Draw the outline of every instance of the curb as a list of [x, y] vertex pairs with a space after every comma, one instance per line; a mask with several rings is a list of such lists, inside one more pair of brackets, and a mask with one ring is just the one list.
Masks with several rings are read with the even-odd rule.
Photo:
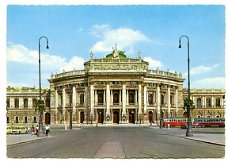
[[187, 137], [180, 137], [183, 138], [195, 141], [197, 141], [205, 143], [217, 145], [221, 146], [225, 146], [225, 144], [223, 144], [212, 142], [202, 140], [198, 139], [195, 139]]
[[5, 145], [8, 147], [10, 147], [21, 144], [31, 143], [37, 141], [37, 140], [41, 140], [53, 138], [54, 137], [40, 137], [40, 138], [29, 140], [18, 142], [10, 144]]

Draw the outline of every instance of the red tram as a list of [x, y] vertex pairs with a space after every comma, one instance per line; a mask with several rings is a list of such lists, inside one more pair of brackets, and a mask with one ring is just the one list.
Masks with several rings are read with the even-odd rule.
[[223, 118], [195, 118], [193, 123], [193, 127], [225, 127], [225, 119]]
[[180, 127], [187, 124], [187, 118], [181, 117], [173, 117], [171, 118], [163, 118], [162, 121], [162, 126], [165, 127]]

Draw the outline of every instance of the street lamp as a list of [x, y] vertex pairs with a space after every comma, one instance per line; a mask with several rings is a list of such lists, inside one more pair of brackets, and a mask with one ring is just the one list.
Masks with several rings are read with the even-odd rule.
[[186, 38], [188, 42], [187, 43], [187, 51], [188, 61], [187, 59], [188, 63], [188, 97], [187, 112], [187, 118], [188, 116], [187, 127], [186, 136], [191, 136], [189, 137], [193, 136], [192, 128], [192, 124], [190, 110], [190, 65], [189, 50], [189, 40], [188, 36], [184, 35], [182, 35], [179, 39], [179, 48], [181, 48], [181, 38], [185, 37]]
[[[70, 120], [69, 125], [69, 129], [72, 130], [72, 109], [73, 103], [70, 107], [70, 111], [69, 109], [70, 113], [69, 111], [70, 115]], [[72, 96], [69, 97], [72, 99]], [[72, 102], [71, 101], [71, 103], [72, 103]]]
[[162, 124], [163, 117], [162, 108], [162, 100], [161, 87], [165, 84], [161, 83], [159, 84], [160, 90], [160, 130], [162, 127], [163, 122]]
[[48, 42], [48, 41], [47, 37], [43, 36], [42, 35], [39, 39], [39, 100], [38, 104], [39, 114], [39, 129], [37, 135], [39, 137], [40, 137], [44, 136], [43, 127], [43, 119], [42, 121], [43, 116], [44, 106], [44, 102], [41, 98], [41, 69], [40, 62], [41, 64], [40, 55], [40, 40], [43, 38], [47, 39], [46, 40], [46, 49], [49, 49]]

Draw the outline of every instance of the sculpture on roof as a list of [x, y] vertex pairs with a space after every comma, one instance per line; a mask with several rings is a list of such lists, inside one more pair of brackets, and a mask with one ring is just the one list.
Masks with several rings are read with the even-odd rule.
[[113, 58], [119, 58], [119, 53], [117, 49], [117, 44], [115, 44], [115, 49], [113, 48], [112, 47], [113, 51]]
[[140, 50], [138, 53], [138, 59], [141, 60], [141, 58], [142, 52]]
[[90, 56], [91, 61], [92, 60], [94, 56], [93, 52], [92, 51], [91, 49]]

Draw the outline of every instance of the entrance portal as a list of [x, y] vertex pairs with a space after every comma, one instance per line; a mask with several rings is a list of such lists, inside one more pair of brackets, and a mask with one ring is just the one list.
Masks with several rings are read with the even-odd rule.
[[119, 124], [119, 110], [115, 110], [113, 113], [113, 123], [115, 123]]
[[50, 125], [50, 113], [45, 113], [45, 124], [48, 125], [46, 124]]
[[104, 120], [103, 109], [102, 111], [98, 111], [98, 123], [102, 123], [102, 125]]
[[135, 112], [133, 110], [129, 112], [129, 123], [133, 123], [134, 125], [135, 121]]
[[149, 111], [149, 123], [152, 123], [153, 121], [153, 112], [151, 111]]
[[83, 123], [84, 119], [84, 112], [82, 110], [80, 113], [80, 123]]

